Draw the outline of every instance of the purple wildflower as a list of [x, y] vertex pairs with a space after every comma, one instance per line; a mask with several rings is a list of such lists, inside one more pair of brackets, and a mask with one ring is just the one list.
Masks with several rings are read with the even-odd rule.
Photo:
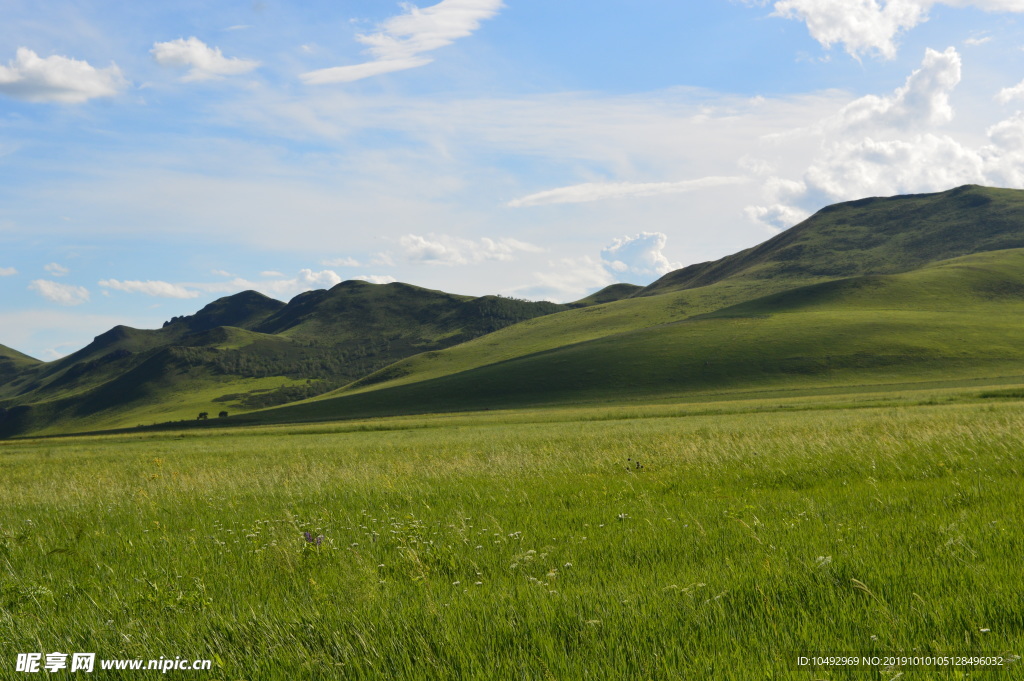
[[316, 546], [320, 546], [324, 539], [324, 535], [317, 535], [315, 538], [310, 531], [305, 531], [303, 536], [307, 542], [315, 545]]

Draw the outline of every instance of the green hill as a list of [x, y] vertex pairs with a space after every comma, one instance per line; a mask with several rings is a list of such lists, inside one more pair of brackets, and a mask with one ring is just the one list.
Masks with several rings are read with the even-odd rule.
[[40, 361], [26, 355], [8, 347], [0, 345], [0, 384], [16, 379], [21, 374], [27, 370], [40, 364]]
[[815, 284], [755, 299], [678, 321], [565, 345], [465, 370], [412, 381], [376, 384], [364, 389], [250, 415], [247, 420], [266, 422], [318, 420], [386, 414], [515, 407], [534, 405], [677, 398], [699, 392], [857, 385], [986, 377], [1024, 376], [1024, 248], [961, 257], [898, 275], [871, 275]]
[[219, 299], [207, 305], [194, 315], [174, 318], [164, 324], [164, 329], [170, 327], [175, 331], [188, 331], [192, 332], [203, 331], [219, 327], [233, 327], [245, 329], [252, 329], [275, 313], [286, 307], [285, 303], [268, 297], [255, 291], [245, 291], [237, 294]]
[[79, 351], [56, 362], [39, 362], [12, 352], [0, 356], [0, 434], [93, 429], [190, 418], [200, 411], [237, 413], [314, 398], [251, 418], [276, 420], [597, 400], [635, 399], [772, 386], [838, 384], [928, 377], [1019, 374], [1015, 315], [1019, 314], [1021, 255], [1013, 249], [1024, 248], [1024, 191], [967, 186], [935, 194], [866, 199], [827, 207], [804, 222], [758, 246], [714, 262], [695, 265], [667, 274], [646, 288], [617, 283], [567, 306], [492, 296], [462, 296], [399, 283], [376, 285], [355, 281], [299, 295], [286, 304], [250, 291], [227, 297], [152, 331], [116, 326]]
[[12, 368], [0, 387], [0, 435], [116, 427], [195, 417], [199, 412], [244, 411], [307, 398], [350, 383], [411, 354], [443, 348], [531, 317], [563, 310], [565, 306], [489, 296], [482, 297], [460, 296], [403, 284], [374, 285], [353, 280], [325, 290], [301, 294], [286, 305], [251, 290], [217, 300], [195, 314], [168, 320], [161, 329], [141, 330], [120, 325], [97, 337], [88, 346], [56, 362], [42, 363], [10, 360]]
[[804, 222], [758, 246], [711, 263], [695, 265], [672, 272], [628, 298], [531, 320], [444, 351], [413, 356], [340, 391], [357, 392], [427, 380], [607, 336], [679, 321], [765, 295], [858, 274], [880, 274], [906, 271], [936, 261], [968, 254], [1024, 246], [1024, 191], [967, 186], [934, 194], [865, 199], [827, 207]]
[[802, 223], [757, 246], [717, 261], [694, 265], [666, 274], [637, 295], [650, 295], [705, 286], [725, 280], [777, 281], [783, 279], [805, 283], [821, 279], [905, 272], [933, 262], [973, 253], [1024, 247], [1024, 191], [967, 185], [941, 193], [863, 199], [826, 207]]
[[644, 287], [639, 286], [627, 283], [616, 283], [608, 286], [582, 299], [570, 304], [573, 307], [584, 307], [612, 302], [624, 299], [629, 298], [642, 291]]

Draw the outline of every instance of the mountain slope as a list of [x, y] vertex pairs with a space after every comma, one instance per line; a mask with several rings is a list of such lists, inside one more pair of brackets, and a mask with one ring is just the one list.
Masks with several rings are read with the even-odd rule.
[[[184, 409], [228, 407], [232, 413], [320, 395], [319, 404], [352, 405], [372, 413], [425, 408], [472, 408], [485, 404], [528, 404], [563, 400], [676, 394], [700, 386], [855, 380], [871, 375], [1009, 370], [1018, 354], [999, 339], [1017, 337], [1008, 323], [1016, 313], [1019, 262], [1008, 249], [1024, 246], [1024, 191], [967, 186], [936, 194], [867, 199], [832, 206], [761, 245], [711, 263], [695, 265], [668, 274], [644, 289], [619, 283], [567, 306], [491, 296], [473, 298], [402, 284], [343, 283], [331, 289], [305, 293], [284, 304], [252, 292], [226, 297], [154, 331], [116, 327], [70, 357], [49, 364], [11, 358], [9, 378], [0, 382], [0, 407], [7, 410], [0, 434], [39, 429], [95, 427], [181, 417]], [[941, 335], [948, 333], [979, 341], [963, 353]], [[983, 308], [996, 317], [987, 336], [976, 313]], [[966, 266], [935, 261], [976, 253]], [[826, 337], [839, 340], [836, 353], [827, 348]], [[980, 268], [982, 283], [972, 282], [971, 270]], [[981, 257], [985, 252], [1000, 254], [992, 262]]]
[[25, 371], [42, 364], [42, 362], [26, 355], [6, 346], [0, 345], [0, 384], [14, 380]]
[[169, 327], [176, 331], [186, 330], [190, 332], [204, 331], [219, 327], [227, 326], [245, 329], [253, 329], [266, 319], [286, 306], [287, 304], [252, 290], [221, 298], [212, 302], [193, 315], [174, 318], [164, 324], [165, 330]]
[[826, 207], [800, 224], [755, 247], [717, 261], [690, 266], [667, 274], [644, 289], [639, 295], [650, 295], [710, 285], [725, 280], [773, 280], [786, 279], [807, 283], [815, 280], [870, 274], [884, 274], [908, 271], [932, 262], [980, 252], [1024, 247], [1024, 191], [967, 185], [941, 193], [864, 199]]
[[958, 377], [1024, 375], [1024, 326], [1019, 321], [1024, 313], [1024, 248], [966, 256], [897, 275], [871, 275], [815, 284], [763, 297], [672, 323], [638, 329], [405, 384], [381, 384], [360, 392], [336, 395], [250, 415], [246, 419], [265, 422], [314, 420], [371, 415], [675, 397], [697, 392], [893, 382]]
[[760, 296], [856, 274], [880, 274], [904, 271], [938, 260], [974, 253], [1024, 246], [1024, 191], [967, 186], [935, 194], [866, 199], [829, 206], [804, 222], [758, 246], [714, 262], [695, 265], [672, 272], [628, 298], [532, 320], [447, 350], [414, 356], [341, 390], [348, 392], [405, 384], [468, 370], [546, 350], [688, 318]]
[[286, 305], [250, 290], [215, 301], [193, 315], [171, 319], [159, 330], [140, 330], [120, 325], [97, 337], [88, 346], [56, 362], [33, 364], [20, 359], [6, 381], [0, 381], [0, 408], [6, 409], [0, 423], [0, 434], [122, 426], [178, 418], [194, 418], [199, 412], [242, 411], [306, 398], [349, 383], [414, 353], [446, 347], [522, 320], [562, 310], [566, 306], [501, 298], [460, 296], [403, 284], [375, 285], [356, 281], [300, 295]]

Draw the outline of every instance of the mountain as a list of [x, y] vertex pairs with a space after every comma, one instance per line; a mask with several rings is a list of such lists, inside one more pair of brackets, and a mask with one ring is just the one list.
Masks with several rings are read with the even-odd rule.
[[40, 364], [40, 361], [0, 344], [0, 384], [13, 380], [24, 371]]
[[302, 399], [345, 385], [409, 355], [446, 347], [526, 319], [563, 310], [567, 306], [490, 296], [461, 296], [398, 283], [379, 285], [350, 280], [329, 289], [301, 294], [286, 304], [250, 290], [214, 301], [193, 315], [171, 319], [158, 330], [140, 330], [120, 325], [96, 337], [88, 346], [56, 362], [33, 362], [18, 353], [5, 380], [0, 380], [0, 408], [5, 409], [0, 426], [0, 436], [42, 430], [86, 429], [190, 418], [201, 412], [242, 411]]
[[[895, 275], [866, 275], [798, 287], [674, 322], [645, 327], [446, 373], [402, 374], [401, 379], [354, 387], [309, 401], [243, 416], [243, 421], [268, 423], [310, 421], [397, 414], [556, 405], [678, 399], [697, 394], [748, 392], [987, 378], [1003, 380], [1010, 376], [1024, 379], [1024, 248], [964, 256]], [[464, 345], [446, 352], [456, 363]]]
[[191, 316], [173, 319], [156, 331], [115, 327], [69, 358], [45, 363], [8, 353], [8, 378], [0, 381], [0, 434], [65, 432], [194, 418], [198, 412], [255, 411], [230, 422], [265, 422], [593, 401], [672, 399], [701, 392], [993, 376], [1021, 374], [1019, 319], [1024, 278], [1024, 191], [968, 186], [933, 194], [864, 199], [831, 206], [760, 245], [721, 259], [671, 272], [645, 288], [619, 283], [566, 306], [490, 296], [473, 298], [398, 283], [378, 285], [355, 281], [299, 295], [285, 305], [250, 291], [218, 300]]
[[245, 329], [252, 329], [275, 313], [286, 307], [287, 304], [254, 291], [246, 291], [219, 299], [209, 304], [193, 315], [173, 318], [164, 325], [165, 329], [169, 327], [192, 332], [208, 330], [219, 327], [227, 326]]
[[1024, 191], [966, 185], [949, 191], [939, 193], [864, 199], [826, 207], [804, 222], [757, 246], [716, 261], [694, 265], [666, 274], [637, 295], [651, 295], [706, 286], [726, 280], [767, 281], [789, 280], [803, 283], [815, 280], [863, 275], [905, 272], [930, 263], [972, 253], [1024, 247]]
[[338, 394], [385, 388], [438, 378], [577, 344], [692, 318], [760, 297], [804, 286], [844, 278], [849, 271], [862, 275], [902, 272], [937, 261], [967, 254], [1024, 246], [1024, 191], [967, 186], [935, 194], [866, 199], [829, 206], [802, 223], [760, 245], [711, 263], [690, 266], [667, 274], [649, 286], [619, 300], [529, 320], [446, 350], [413, 356], [399, 362], [382, 372], [343, 388]]
[[571, 308], [584, 307], [612, 302], [632, 297], [643, 290], [643, 287], [627, 283], [616, 283], [608, 286], [590, 295], [571, 304]]

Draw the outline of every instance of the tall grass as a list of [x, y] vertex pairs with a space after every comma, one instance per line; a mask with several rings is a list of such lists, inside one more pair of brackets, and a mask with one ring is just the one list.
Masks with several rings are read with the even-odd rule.
[[[95, 652], [106, 658], [192, 657], [214, 659], [213, 672], [178, 672], [178, 679], [741, 679], [846, 678], [794, 671], [796, 654], [814, 652], [1000, 653], [1011, 661], [1024, 650], [1024, 498], [1024, 414], [1019, 403], [616, 419], [580, 410], [502, 425], [494, 414], [454, 419], [408, 419], [365, 424], [0, 443], [0, 678], [21, 678], [14, 671], [15, 652]], [[906, 678], [974, 678], [974, 672], [905, 669]], [[1022, 664], [1015, 663], [984, 678], [1014, 678]], [[140, 672], [96, 672], [101, 678], [143, 678]], [[856, 678], [894, 678], [895, 671], [858, 674]]]

